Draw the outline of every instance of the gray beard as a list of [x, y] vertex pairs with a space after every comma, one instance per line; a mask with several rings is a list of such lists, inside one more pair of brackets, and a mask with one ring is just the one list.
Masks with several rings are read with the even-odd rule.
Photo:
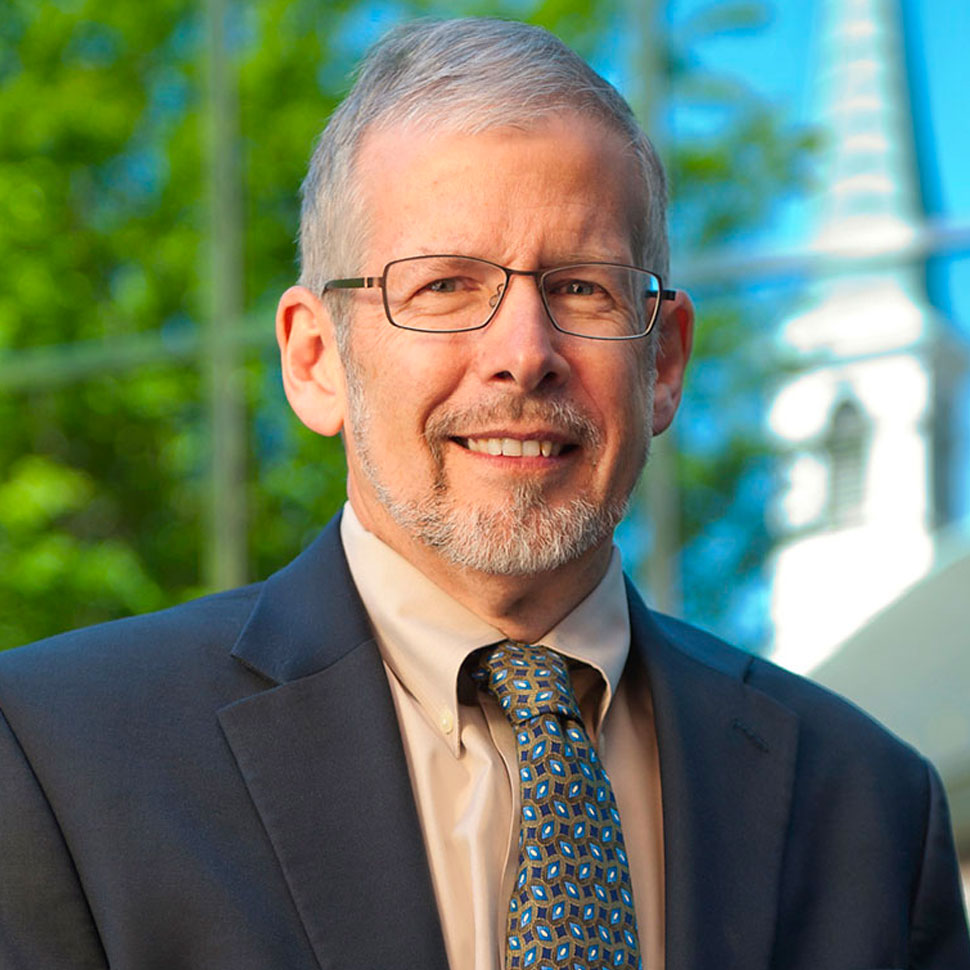
[[372, 480], [381, 502], [395, 522], [416, 538], [438, 551], [446, 561], [458, 566], [493, 575], [533, 575], [554, 570], [576, 559], [608, 538], [627, 510], [627, 500], [599, 506], [582, 498], [576, 498], [563, 506], [553, 507], [546, 503], [540, 486], [533, 482], [521, 482], [511, 490], [508, 502], [499, 509], [456, 507], [447, 499], [433, 494], [423, 500], [396, 501], [380, 483]]
[[[443, 413], [431, 419], [425, 434], [438, 471], [430, 494], [420, 499], [397, 499], [381, 479], [369, 445], [370, 412], [353, 354], [346, 354], [345, 365], [353, 439], [361, 470], [375, 491], [376, 496], [396, 524], [414, 538], [436, 550], [448, 563], [487, 574], [507, 576], [530, 575], [553, 571], [577, 559], [609, 538], [628, 510], [629, 495], [600, 505], [579, 496], [562, 506], [549, 506], [539, 483], [527, 480], [512, 487], [506, 503], [499, 509], [471, 507], [455, 503], [444, 474], [441, 446], [456, 430], [502, 418], [517, 420], [528, 414], [564, 429], [593, 455], [601, 435], [595, 425], [570, 404], [514, 397], [456, 413]], [[646, 462], [649, 436], [641, 444], [640, 470]]]

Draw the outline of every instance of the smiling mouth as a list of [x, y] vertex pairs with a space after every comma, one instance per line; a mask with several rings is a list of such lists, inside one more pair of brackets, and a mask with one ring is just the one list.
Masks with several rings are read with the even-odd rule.
[[515, 457], [557, 457], [565, 450], [570, 450], [575, 446], [563, 444], [562, 442], [536, 438], [524, 439], [501, 437], [470, 437], [468, 438], [453, 438], [458, 444], [470, 451], [494, 456]]

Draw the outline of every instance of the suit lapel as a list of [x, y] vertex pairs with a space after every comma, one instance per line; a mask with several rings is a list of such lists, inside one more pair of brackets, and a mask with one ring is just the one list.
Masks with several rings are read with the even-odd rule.
[[651, 615], [631, 589], [632, 637], [646, 663], [653, 697], [661, 770], [665, 851], [666, 965], [677, 970], [761, 970], [769, 965], [774, 936], [781, 868], [791, 801], [798, 731], [797, 716], [743, 681], [752, 658], [727, 649], [680, 624], [671, 627]]
[[235, 657], [270, 680], [269, 688], [219, 711], [220, 723], [281, 866], [317, 960], [322, 968], [376, 967], [407, 970], [417, 966], [445, 970], [447, 964], [428, 867], [397, 722], [382, 663], [348, 573], [335, 521], [308, 551], [268, 581], [234, 651]]
[[[267, 689], [221, 710], [219, 719], [285, 876], [320, 967], [380, 967], [384, 970], [446, 970], [447, 964], [427, 863], [396, 719], [381, 661], [344, 560], [335, 519], [313, 546], [265, 584], [254, 611], [233, 652], [237, 659], [267, 679]], [[791, 712], [743, 682], [750, 658], [709, 646], [689, 630], [654, 618], [630, 589], [632, 637], [649, 673], [657, 728], [663, 799], [666, 887], [666, 965], [673, 970], [759, 970], [769, 965], [778, 900], [778, 887], [794, 772], [798, 720]]]

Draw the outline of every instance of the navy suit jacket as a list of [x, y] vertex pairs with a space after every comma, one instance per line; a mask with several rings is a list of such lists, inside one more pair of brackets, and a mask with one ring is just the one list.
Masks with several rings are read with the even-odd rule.
[[[344, 560], [336, 519], [307, 551], [266, 582], [154, 614], [71, 633], [0, 656], [0, 970], [446, 970], [437, 910], [394, 710], [375, 640]], [[663, 796], [667, 970], [860, 970], [901, 967], [969, 970], [970, 952], [946, 805], [938, 778], [928, 763], [840, 698], [683, 624], [651, 614], [630, 588], [632, 648], [649, 673], [658, 733]]]

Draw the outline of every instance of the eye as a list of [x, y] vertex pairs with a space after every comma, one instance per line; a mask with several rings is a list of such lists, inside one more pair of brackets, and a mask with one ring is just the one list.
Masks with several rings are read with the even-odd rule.
[[456, 278], [452, 277], [435, 280], [427, 284], [425, 288], [430, 291], [436, 293], [452, 293], [456, 292], [459, 286], [459, 282]]
[[598, 284], [589, 280], [577, 278], [566, 279], [547, 282], [547, 292], [551, 295], [568, 297], [573, 296], [582, 297], [593, 296], [603, 292], [602, 287]]

